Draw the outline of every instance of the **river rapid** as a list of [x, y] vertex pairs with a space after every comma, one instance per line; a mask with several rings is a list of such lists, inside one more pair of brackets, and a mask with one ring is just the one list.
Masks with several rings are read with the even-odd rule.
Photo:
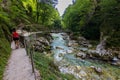
[[[79, 57], [76, 57], [76, 54], [80, 52], [80, 49], [87, 49], [79, 46], [81, 45], [78, 45], [75, 41], [71, 40], [67, 34], [65, 33], [51, 33], [51, 34], [53, 38], [51, 45], [52, 47], [52, 51], [54, 55], [53, 58], [54, 56], [54, 61], [55, 65], [57, 65], [61, 73], [66, 74], [71, 74], [75, 76], [75, 79], [82, 80], [120, 80], [120, 67], [114, 66], [107, 63], [99, 60], [87, 59], [83, 59]], [[86, 54], [85, 52], [84, 54]]]

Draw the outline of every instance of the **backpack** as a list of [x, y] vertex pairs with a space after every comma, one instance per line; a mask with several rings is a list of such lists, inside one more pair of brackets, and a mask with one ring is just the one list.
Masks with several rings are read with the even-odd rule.
[[17, 32], [13, 32], [12, 34], [13, 38], [19, 38], [19, 34]]

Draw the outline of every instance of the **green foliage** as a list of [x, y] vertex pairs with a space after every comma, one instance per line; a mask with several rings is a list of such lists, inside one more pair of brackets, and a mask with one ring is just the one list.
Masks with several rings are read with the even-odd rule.
[[5, 12], [1, 11], [0, 14], [0, 22], [1, 26], [5, 25], [9, 25], [10, 23], [9, 24], [10, 20], [9, 15]]
[[111, 38], [110, 36], [107, 40], [107, 47], [113, 47], [111, 48], [115, 47], [118, 47], [119, 49], [120, 45], [119, 43], [120, 39], [120, 31], [115, 31], [117, 32], [113, 32], [113, 35], [112, 33]]
[[36, 0], [22, 0], [23, 5], [25, 8], [25, 9], [29, 11], [29, 5], [33, 11], [36, 11], [36, 7], [37, 9], [36, 4], [37, 4]]
[[[77, 24], [79, 27], [84, 26], [84, 22], [87, 18], [86, 14], [88, 14], [89, 13], [91, 8], [93, 8], [91, 6], [91, 2], [88, 0], [76, 0], [76, 3], [73, 5], [69, 6], [65, 12], [65, 14], [63, 16], [63, 21], [65, 22], [66, 26], [66, 27], [70, 27], [71, 22], [72, 23], [75, 25], [74, 28]], [[72, 25], [71, 27], [73, 27]], [[73, 23], [74, 22], [76, 23]]]
[[[118, 16], [120, 13], [120, 4], [119, 0], [76, 0], [75, 4], [72, 5], [67, 8], [63, 16], [64, 27], [66, 27], [66, 28], [71, 30], [75, 32], [80, 32], [80, 34], [83, 34], [81, 35], [88, 39], [95, 40], [99, 40], [101, 36], [101, 32], [103, 33], [103, 37], [108, 36], [109, 38], [107, 40], [108, 46], [119, 46], [120, 42], [119, 44], [119, 37], [115, 35], [118, 35], [120, 31], [120, 16]], [[117, 37], [112, 37], [115, 36]]]
[[120, 22], [119, 24], [120, 20], [120, 16], [117, 15], [120, 13], [120, 3], [117, 2], [117, 0], [110, 0], [108, 1], [102, 0], [100, 4], [101, 6], [101, 12], [102, 12], [104, 16], [103, 17], [103, 21], [101, 27], [100, 25], [101, 30], [104, 34], [104, 36], [109, 36], [109, 38], [107, 40], [107, 46], [110, 47], [119, 47], [120, 45], [119, 41], [120, 39], [118, 35], [120, 34]]
[[10, 47], [10, 46], [7, 40], [3, 38], [0, 38], [0, 80], [2, 80], [4, 71], [5, 71], [5, 67], [7, 64], [8, 59], [10, 55], [10, 50], [11, 52]]
[[92, 40], [90, 39], [95, 40], [99, 40], [100, 36], [100, 32], [98, 27], [91, 25], [92, 26], [88, 25], [90, 26], [86, 26], [81, 29], [81, 32], [82, 36], [83, 36], [87, 39]]
[[39, 17], [38, 20], [39, 18], [39, 23], [43, 25], [48, 26], [53, 25], [55, 20], [58, 19], [60, 19], [59, 15], [57, 10], [56, 10], [50, 5], [43, 3], [39, 3], [39, 8], [40, 8], [38, 12]]
[[76, 3], [73, 5], [68, 7], [64, 15], [63, 16], [63, 20], [66, 27], [75, 32], [78, 31], [79, 32], [85, 37], [90, 39], [91, 37], [90, 36], [93, 35], [93, 37], [92, 39], [94, 39], [94, 37], [98, 36], [97, 39], [99, 36], [100, 35], [96, 35], [94, 36], [93, 33], [94, 35], [94, 30], [97, 30], [96, 32], [99, 30], [95, 29], [97, 28], [93, 26], [87, 27], [89, 26], [85, 26], [88, 24], [89, 18], [89, 17], [93, 16], [91, 14], [93, 11], [94, 7], [93, 3], [89, 0], [76, 0]]
[[0, 6], [0, 80], [2, 80], [4, 71], [5, 69], [5, 67], [7, 63], [10, 53], [11, 49], [10, 51], [10, 43], [8, 42], [9, 38], [8, 40], [10, 33], [10, 26], [8, 25], [12, 24], [10, 22], [9, 14], [5, 12], [5, 10], [6, 9], [2, 8], [2, 6]]
[[[60, 18], [57, 10], [56, 10], [50, 5], [39, 3], [35, 2], [38, 0], [6, 0], [6, 2], [4, 2], [1, 0], [0, 0], [1, 4], [0, 9], [0, 80], [2, 80], [4, 69], [5, 71], [5, 67], [7, 63], [11, 50], [10, 49], [10, 45], [9, 41], [11, 40], [11, 31], [13, 27], [16, 28], [17, 28], [19, 24], [23, 23], [25, 25], [29, 25], [34, 24], [45, 25], [41, 27], [45, 28], [43, 27], [45, 26], [49, 26], [53, 25], [55, 20], [59, 20]], [[37, 15], [35, 14], [39, 13], [39, 18], [37, 24], [36, 21]], [[42, 4], [38, 7], [37, 9], [37, 4]], [[31, 30], [36, 28], [32, 26], [31, 29]]]
[[57, 29], [61, 29], [62, 27], [61, 20], [54, 20], [53, 27]]
[[35, 53], [34, 58], [34, 60], [36, 67], [40, 72], [40, 73], [42, 80], [60, 80], [58, 79], [63, 80], [76, 80], [72, 75], [66, 74], [61, 74], [59, 71], [57, 66], [55, 66], [53, 62], [55, 61], [51, 60], [53, 59], [41, 53]]
[[38, 24], [46, 26], [52, 26], [53, 25], [55, 20], [58, 19], [60, 19], [58, 12], [52, 5], [40, 2], [35, 2], [38, 0], [22, 0], [23, 6], [25, 7], [27, 14], [27, 15], [31, 17], [31, 19], [35, 19], [31, 22], [39, 23]]

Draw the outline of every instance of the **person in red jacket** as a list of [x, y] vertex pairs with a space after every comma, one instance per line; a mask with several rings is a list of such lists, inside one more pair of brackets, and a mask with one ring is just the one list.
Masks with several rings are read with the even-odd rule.
[[13, 28], [12, 33], [12, 37], [15, 43], [16, 49], [19, 48], [19, 34], [17, 33], [15, 28]]

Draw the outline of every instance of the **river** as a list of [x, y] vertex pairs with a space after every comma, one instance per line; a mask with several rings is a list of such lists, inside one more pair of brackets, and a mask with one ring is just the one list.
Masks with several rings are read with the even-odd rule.
[[66, 74], [66, 73], [74, 75], [77, 78], [75, 79], [84, 80], [120, 80], [120, 67], [115, 66], [108, 64], [108, 63], [97, 60], [87, 59], [82, 59], [78, 57], [75, 56], [78, 51], [78, 49], [83, 48], [83, 49], [85, 48], [78, 46], [80, 45], [76, 46], [68, 46], [69, 40], [70, 42], [69, 36], [65, 33], [52, 33], [53, 40], [51, 44], [52, 48], [52, 52], [54, 53], [54, 63], [58, 66], [60, 71], [62, 72], [60, 73]]

